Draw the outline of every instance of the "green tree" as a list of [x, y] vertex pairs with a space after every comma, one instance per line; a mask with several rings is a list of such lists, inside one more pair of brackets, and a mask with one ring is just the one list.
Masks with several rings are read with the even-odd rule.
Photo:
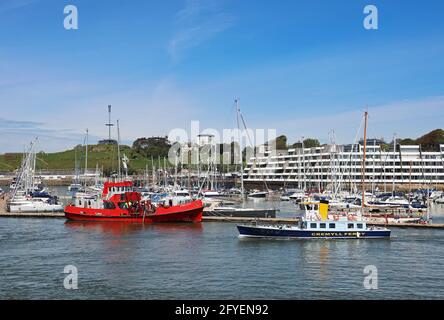
[[135, 140], [132, 146], [133, 151], [140, 154], [145, 157], [152, 157], [150, 156], [156, 157], [161, 156], [159, 157], [164, 157], [168, 156], [168, 152], [171, 146], [171, 144], [166, 137], [152, 137], [148, 138], [142, 137], [144, 138], [139, 138]]
[[[304, 147], [307, 148], [319, 147], [320, 145], [320, 143], [318, 139], [310, 138], [308, 138], [303, 140], [304, 144]], [[293, 148], [302, 148], [302, 144], [301, 142], [297, 142], [292, 145]]]

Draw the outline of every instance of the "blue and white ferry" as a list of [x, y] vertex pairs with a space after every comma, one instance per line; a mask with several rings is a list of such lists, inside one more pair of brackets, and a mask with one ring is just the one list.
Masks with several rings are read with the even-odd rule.
[[321, 200], [319, 204], [305, 204], [312, 207], [310, 210], [306, 210], [305, 215], [297, 225], [283, 224], [260, 224], [257, 222], [247, 225], [238, 225], [239, 237], [268, 238], [278, 238], [282, 239], [301, 238], [309, 238], [328, 239], [332, 238], [339, 239], [379, 238], [390, 238], [391, 230], [384, 227], [369, 226], [358, 216], [337, 217], [332, 220], [328, 220], [328, 201]]

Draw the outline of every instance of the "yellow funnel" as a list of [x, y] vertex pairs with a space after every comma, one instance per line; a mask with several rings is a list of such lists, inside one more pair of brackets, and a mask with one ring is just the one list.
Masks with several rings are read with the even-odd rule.
[[321, 220], [327, 220], [328, 216], [328, 201], [322, 200], [320, 200], [319, 207], [319, 213], [321, 217]]

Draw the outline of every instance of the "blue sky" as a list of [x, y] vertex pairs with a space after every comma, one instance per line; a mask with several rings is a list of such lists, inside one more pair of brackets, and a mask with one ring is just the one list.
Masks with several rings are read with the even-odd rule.
[[[129, 142], [140, 136], [167, 135], [172, 128], [183, 128], [189, 131], [191, 120], [200, 120], [200, 128], [231, 128], [236, 126], [233, 99], [239, 97], [242, 111], [250, 128], [276, 128], [279, 134], [287, 134], [290, 143], [309, 135], [327, 143], [330, 130], [335, 130], [337, 143], [353, 142], [363, 111], [367, 105], [370, 114], [369, 135], [391, 139], [393, 132], [402, 137], [416, 137], [433, 129], [444, 127], [444, 1], [381, 0], [377, 1], [343, 0], [293, 0], [289, 1], [211, 0], [150, 1], [146, 0], [119, 1], [115, 0], [0, 0], [0, 152], [23, 150], [23, 146], [36, 136], [40, 137], [40, 148], [47, 151], [61, 150], [82, 142], [84, 129], [89, 128], [92, 141], [106, 137], [107, 105], [113, 104], [113, 119], [120, 119], [122, 140]], [[76, 5], [79, 11], [79, 29], [68, 31], [63, 28], [63, 7], [69, 4]], [[379, 12], [379, 30], [365, 30], [363, 8], [368, 4], [377, 5]]]

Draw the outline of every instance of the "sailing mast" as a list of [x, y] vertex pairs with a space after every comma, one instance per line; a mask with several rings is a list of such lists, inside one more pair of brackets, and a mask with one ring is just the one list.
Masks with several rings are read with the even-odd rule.
[[239, 141], [240, 161], [240, 170], [241, 190], [241, 196], [244, 197], [244, 190], [243, 171], [244, 171], [243, 166], [243, 162], [242, 145], [241, 141], [240, 128], [239, 115], [240, 111], [238, 103], [238, 99], [235, 99], [236, 115], [237, 124], [238, 128], [239, 137]]
[[153, 187], [157, 184], [156, 173], [153, 157], [153, 155], [151, 155], [151, 159], [152, 171], [152, 185]]
[[121, 175], [121, 165], [120, 148], [120, 133], [119, 120], [117, 120], [117, 125], [118, 139], [117, 143], [118, 159], [118, 179], [120, 179]]
[[87, 174], [88, 160], [88, 135], [89, 131], [87, 127], [86, 131], [86, 135], [85, 152], [85, 173], [84, 171], [85, 177], [85, 181], [86, 179]]
[[303, 158], [302, 156], [303, 168], [303, 188], [304, 192], [305, 192], [307, 188], [306, 180], [306, 176], [305, 159], [305, 150], [304, 137], [302, 137], [302, 150]]
[[394, 134], [393, 143], [393, 166], [392, 175], [393, 173], [392, 182], [392, 197], [394, 200], [395, 192], [395, 176], [396, 152], [396, 133]]
[[364, 134], [363, 151], [362, 168], [361, 172], [362, 192], [361, 215], [362, 214], [364, 213], [365, 201], [365, 183], [366, 163], [366, 153], [367, 133], [367, 129], [368, 113], [369, 112], [365, 111], [364, 116], [365, 120], [364, 125]]

